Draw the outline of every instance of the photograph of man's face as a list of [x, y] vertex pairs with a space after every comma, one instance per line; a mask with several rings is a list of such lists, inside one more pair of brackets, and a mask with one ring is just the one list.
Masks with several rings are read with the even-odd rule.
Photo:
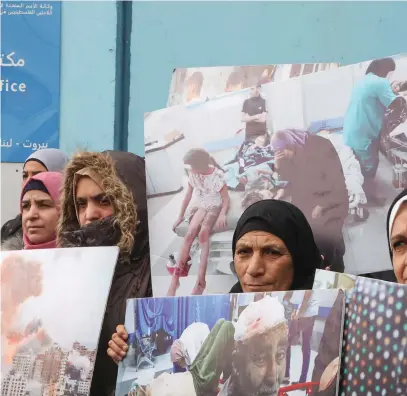
[[251, 95], [252, 97], [256, 97], [260, 95], [260, 87], [258, 86], [254, 86], [256, 87], [252, 87], [250, 93], [251, 91]]
[[254, 395], [258, 396], [262, 395], [273, 396], [277, 395], [281, 384], [284, 379], [286, 367], [286, 355], [288, 344], [288, 331], [286, 323], [270, 330], [263, 334], [251, 337], [243, 344], [237, 344], [233, 357], [233, 363], [239, 383], [237, 385], [240, 394], [249, 396]]

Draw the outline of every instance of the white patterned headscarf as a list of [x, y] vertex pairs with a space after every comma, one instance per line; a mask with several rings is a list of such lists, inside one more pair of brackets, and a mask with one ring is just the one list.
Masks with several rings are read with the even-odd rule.
[[262, 334], [271, 329], [285, 323], [284, 307], [277, 297], [266, 296], [262, 299], [252, 303], [247, 307], [244, 310], [239, 317], [237, 322], [235, 325], [235, 336], [234, 334], [235, 341], [242, 342], [256, 335]]

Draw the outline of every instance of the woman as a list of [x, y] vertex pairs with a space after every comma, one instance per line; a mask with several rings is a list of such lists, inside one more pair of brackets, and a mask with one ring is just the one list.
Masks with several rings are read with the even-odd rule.
[[22, 191], [20, 201], [20, 213], [22, 225], [22, 237], [18, 234], [11, 237], [2, 245], [2, 250], [43, 249], [56, 247], [56, 232], [59, 215], [60, 189], [62, 182], [62, 174], [58, 172], [44, 172], [31, 177], [25, 184]]
[[64, 173], [63, 190], [61, 198], [61, 213], [58, 229], [58, 247], [119, 246], [120, 252], [112, 283], [100, 337], [91, 390], [91, 396], [105, 396], [114, 393], [118, 368], [106, 354], [109, 340], [118, 325], [124, 322], [127, 298], [152, 297], [148, 235], [145, 168], [145, 160], [129, 152], [107, 151], [102, 153], [83, 152], [75, 155], [68, 164]]
[[389, 249], [394, 269], [394, 272], [397, 282], [401, 284], [407, 284], [407, 204], [407, 190], [404, 190], [396, 197], [389, 209], [387, 219], [387, 233], [389, 245]]
[[23, 189], [21, 196], [21, 209], [24, 249], [39, 249], [56, 248], [56, 232], [60, 210], [60, 190], [62, 182], [62, 174], [58, 172], [45, 172], [34, 176], [28, 180]]
[[[290, 203], [274, 200], [264, 200], [254, 204], [245, 211], [239, 220], [233, 238], [232, 249], [234, 260], [235, 268], [239, 281], [230, 291], [230, 293], [278, 291], [312, 289], [316, 269], [322, 268], [322, 259], [314, 240], [311, 228], [301, 211]], [[109, 346], [109, 354], [115, 362], [119, 362], [124, 358], [127, 352], [126, 342], [128, 335], [124, 326], [118, 326], [117, 331], [113, 336]]]
[[345, 251], [342, 229], [348, 214], [349, 202], [345, 179], [340, 159], [333, 145], [329, 140], [319, 136], [310, 134], [302, 130], [288, 129], [275, 132], [272, 136], [271, 143], [276, 152], [276, 170], [281, 178], [289, 183], [284, 190], [283, 196], [291, 197], [291, 202], [302, 211], [310, 224], [318, 247], [325, 259], [326, 265], [336, 272], [344, 272], [343, 256]]
[[[49, 148], [36, 151], [28, 157], [24, 164], [22, 178], [24, 184], [29, 178], [42, 172], [62, 172], [68, 161], [68, 157], [65, 153], [58, 149]], [[1, 229], [1, 243], [4, 244], [9, 239], [13, 237], [13, 241], [4, 246], [4, 249], [9, 250], [19, 250], [23, 248], [22, 233], [22, 224], [21, 213], [16, 218], [9, 221], [4, 224]]]
[[374, 180], [376, 175], [379, 163], [379, 148], [380, 134], [386, 111], [392, 103], [398, 97], [393, 91], [389, 79], [391, 73], [395, 70], [396, 66], [395, 61], [391, 58], [385, 58], [372, 61], [366, 71], [364, 78], [357, 82], [353, 89], [349, 106], [345, 115], [343, 132], [345, 144], [352, 148], [361, 166], [364, 179], [364, 189], [369, 204], [382, 206], [384, 202], [376, 196]]
[[239, 220], [233, 238], [232, 247], [235, 269], [239, 282], [232, 287], [230, 293], [278, 291], [312, 289], [316, 269], [322, 268], [322, 259], [313, 237], [310, 226], [302, 212], [296, 207], [288, 202], [275, 200], [263, 200], [252, 205], [245, 211]]

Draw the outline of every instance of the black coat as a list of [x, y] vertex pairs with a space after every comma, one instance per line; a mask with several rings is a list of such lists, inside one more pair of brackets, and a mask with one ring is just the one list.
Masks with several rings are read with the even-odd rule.
[[[330, 233], [334, 239], [342, 238], [341, 232], [345, 220], [348, 214], [349, 205], [348, 194], [342, 167], [339, 157], [333, 145], [328, 139], [315, 135], [309, 135], [304, 147], [298, 147], [292, 161], [283, 161], [279, 167], [278, 172], [282, 179], [290, 182], [286, 189], [286, 195], [292, 196], [292, 203], [302, 211], [310, 223], [316, 237], [320, 234]], [[317, 205], [324, 207], [323, 216], [319, 219], [312, 219], [312, 212]]]
[[2, 244], [7, 240], [13, 237], [18, 236], [22, 238], [22, 219], [20, 214], [13, 219], [6, 222], [1, 228], [1, 244]]

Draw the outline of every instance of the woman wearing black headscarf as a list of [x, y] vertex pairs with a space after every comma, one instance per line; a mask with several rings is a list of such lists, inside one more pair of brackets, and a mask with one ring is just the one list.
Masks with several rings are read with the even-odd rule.
[[395, 277], [398, 283], [403, 284], [407, 284], [407, 188], [397, 196], [389, 208], [387, 219], [387, 233], [390, 255], [393, 265]]
[[[295, 206], [285, 201], [273, 200], [264, 200], [251, 205], [243, 214], [239, 220], [233, 237], [232, 246], [235, 270], [239, 280], [237, 284], [232, 287], [230, 293], [255, 292], [267, 292], [312, 289], [316, 270], [322, 267], [322, 258], [315, 242], [311, 228], [304, 214]], [[312, 329], [314, 325], [314, 317], [303, 318], [290, 324], [290, 339], [297, 331], [302, 333], [302, 345], [303, 361], [300, 382], [305, 382], [310, 362]], [[304, 308], [313, 303], [311, 293], [306, 293], [303, 302]], [[286, 376], [289, 377], [289, 362], [286, 370]], [[289, 361], [290, 351], [290, 346], [287, 352], [287, 360]]]
[[316, 269], [322, 268], [322, 258], [316, 245], [310, 225], [302, 212], [296, 207], [288, 202], [275, 200], [263, 200], [252, 205], [245, 211], [239, 220], [233, 238], [232, 246], [235, 270], [240, 281], [231, 289], [230, 293], [255, 292], [263, 292], [312, 289]]

